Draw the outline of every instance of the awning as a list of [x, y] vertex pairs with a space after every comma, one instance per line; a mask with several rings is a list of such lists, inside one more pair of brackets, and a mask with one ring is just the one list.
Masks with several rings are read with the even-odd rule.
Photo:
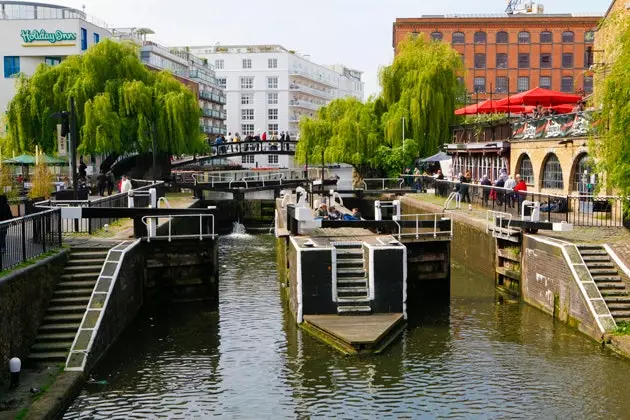
[[449, 155], [443, 152], [440, 152], [432, 156], [422, 159], [420, 159], [420, 162], [425, 163], [438, 162], [446, 160], [450, 160], [451, 158]]

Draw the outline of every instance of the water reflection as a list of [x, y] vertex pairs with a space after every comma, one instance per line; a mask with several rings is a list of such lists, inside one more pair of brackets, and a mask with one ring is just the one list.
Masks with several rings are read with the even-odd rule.
[[491, 279], [479, 277], [462, 267], [454, 265], [450, 302], [426, 307], [409, 321], [409, 326], [400, 340], [381, 356], [347, 358], [299, 330], [281, 300], [272, 237], [256, 236], [246, 241], [235, 237], [222, 239], [219, 312], [203, 306], [156, 306], [144, 312], [95, 373], [95, 379], [109, 379], [107, 386], [87, 385], [68, 412], [65, 418], [203, 418], [221, 416], [228, 418], [411, 418], [423, 417], [536, 418], [626, 418], [630, 403], [623, 385], [630, 374], [630, 363], [604, 350], [584, 336], [553, 321], [548, 316], [526, 305], [498, 301]]

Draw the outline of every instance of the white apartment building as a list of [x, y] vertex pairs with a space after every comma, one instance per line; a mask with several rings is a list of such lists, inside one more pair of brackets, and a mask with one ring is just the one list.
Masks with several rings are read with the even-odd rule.
[[[0, 117], [6, 112], [7, 105], [16, 93], [16, 78], [18, 74], [32, 75], [40, 64], [56, 65], [69, 56], [83, 53], [92, 45], [112, 35], [104, 24], [89, 17], [82, 11], [61, 6], [40, 3], [16, 1], [0, 1], [0, 53], [3, 65], [0, 81]], [[6, 130], [2, 124], [0, 132]]]
[[[354, 96], [363, 101], [363, 82], [360, 81], [361, 73], [341, 66], [326, 67], [310, 61], [309, 57], [300, 55], [279, 45], [262, 45], [226, 46], [217, 45], [190, 47], [190, 52], [200, 57], [206, 58], [214, 67], [219, 84], [225, 89], [227, 100], [227, 131], [233, 134], [238, 132], [242, 137], [258, 133], [289, 132], [293, 139], [297, 138], [299, 121], [304, 116], [314, 117], [320, 107], [339, 97]], [[239, 162], [245, 167], [293, 167], [293, 159], [288, 156], [267, 155], [243, 156]], [[343, 69], [354, 72], [355, 77], [350, 79]]]

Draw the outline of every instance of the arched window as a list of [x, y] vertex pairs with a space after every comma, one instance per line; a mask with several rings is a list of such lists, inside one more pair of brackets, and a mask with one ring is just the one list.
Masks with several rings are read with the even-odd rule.
[[555, 154], [552, 153], [548, 155], [543, 168], [542, 179], [542, 188], [557, 189], [564, 189], [563, 180], [562, 168], [559, 160]]
[[595, 174], [588, 154], [584, 153], [579, 155], [575, 162], [573, 173], [573, 186], [572, 184], [573, 191], [579, 192], [581, 194], [588, 195], [592, 194], [597, 182], [597, 175]]
[[465, 34], [461, 32], [454, 32], [452, 36], [452, 44], [464, 44], [465, 42]]
[[509, 36], [508, 38], [508, 33], [504, 31], [501, 31], [496, 33], [496, 43], [499, 44], [507, 44], [508, 42]]
[[574, 33], [570, 31], [566, 31], [562, 33], [562, 42], [565, 43], [573, 43], [574, 41]]
[[522, 154], [519, 159], [519, 163], [517, 166], [517, 172], [526, 183], [530, 185], [534, 185], [534, 176], [533, 167], [530, 159], [527, 154]]
[[438, 31], [431, 33], [431, 39], [435, 41], [442, 41], [443, 37], [443, 34], [440, 32], [436, 32]]
[[485, 44], [487, 40], [487, 37], [485, 32], [479, 31], [474, 34], [474, 43], [477, 44]]
[[518, 37], [518, 43], [521, 44], [529, 44], [530, 42], [531, 36], [530, 38], [530, 33], [525, 31], [521, 31], [523, 32], [519, 32]]
[[552, 32], [547, 31], [543, 31], [540, 35], [540, 43], [552, 43], [553, 41], [553, 36]]

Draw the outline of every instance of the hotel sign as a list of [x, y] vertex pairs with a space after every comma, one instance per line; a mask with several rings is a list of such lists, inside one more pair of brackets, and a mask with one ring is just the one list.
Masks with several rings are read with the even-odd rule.
[[[76, 41], [77, 37], [77, 33], [64, 32], [60, 30], [53, 32], [48, 32], [42, 29], [40, 30], [21, 30], [21, 36], [25, 44], [30, 46], [37, 42], [36, 46], [47, 45], [52, 45], [61, 46], [61, 43], [68, 41]], [[62, 45], [75, 45], [75, 43], [70, 44], [66, 43]]]

